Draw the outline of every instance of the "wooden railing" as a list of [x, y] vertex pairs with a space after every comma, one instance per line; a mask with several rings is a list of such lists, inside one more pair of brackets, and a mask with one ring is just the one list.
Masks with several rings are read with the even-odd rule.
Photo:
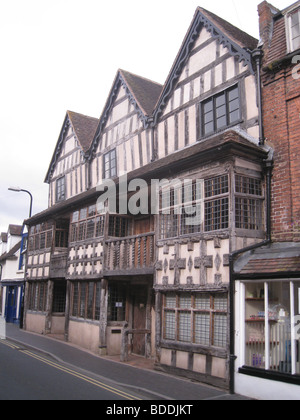
[[127, 237], [110, 239], [106, 241], [105, 271], [110, 272], [114, 272], [120, 274], [131, 274], [134, 272], [142, 274], [149, 274], [153, 273], [154, 267], [154, 232]]

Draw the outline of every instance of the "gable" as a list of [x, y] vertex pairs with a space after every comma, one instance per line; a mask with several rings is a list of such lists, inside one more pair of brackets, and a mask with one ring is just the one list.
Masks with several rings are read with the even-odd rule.
[[[129, 118], [133, 117], [134, 112], [138, 119], [138, 125], [145, 128], [148, 124], [148, 119], [151, 115], [162, 89], [163, 86], [148, 79], [144, 78], [123, 70], [118, 70], [112, 87], [98, 125], [93, 142], [91, 146], [89, 158], [92, 159], [96, 152], [105, 129], [110, 125], [124, 125], [129, 124]], [[119, 127], [120, 135], [125, 131]], [[103, 145], [99, 147], [103, 150]]]
[[[153, 115], [155, 125], [163, 113], [175, 89], [181, 78], [199, 71], [218, 57], [225, 52], [229, 54], [245, 66], [247, 66], [252, 74], [254, 74], [254, 70], [252, 66], [251, 51], [256, 48], [258, 41], [252, 37], [220, 18], [202, 8], [197, 8], [194, 18], [185, 38], [164, 86]], [[196, 54], [197, 48], [200, 48], [200, 44], [202, 44], [201, 56]]]
[[49, 183], [52, 177], [62, 173], [64, 169], [57, 167], [58, 162], [65, 156], [69, 156], [76, 152], [76, 156], [69, 159], [73, 162], [64, 162], [61, 166], [68, 169], [71, 163], [82, 161], [85, 154], [89, 149], [93, 139], [98, 123], [98, 119], [94, 118], [70, 111], [67, 111], [65, 119], [53, 154], [45, 180], [46, 183]]

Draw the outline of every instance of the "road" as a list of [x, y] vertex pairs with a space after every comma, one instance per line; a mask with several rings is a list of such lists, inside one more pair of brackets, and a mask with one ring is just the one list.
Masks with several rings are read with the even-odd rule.
[[116, 385], [102, 380], [93, 375], [58, 362], [46, 355], [14, 343], [8, 340], [0, 340], [0, 400], [105, 400], [134, 401], [143, 399], [143, 397]]

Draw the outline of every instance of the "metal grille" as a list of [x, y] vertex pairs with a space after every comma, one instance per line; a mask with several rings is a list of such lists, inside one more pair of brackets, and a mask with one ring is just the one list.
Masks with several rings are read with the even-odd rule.
[[58, 313], [63, 313], [65, 312], [66, 302], [66, 282], [61, 282], [59, 283], [55, 282], [54, 284], [53, 299], [53, 303], [52, 308], [53, 312]]
[[126, 287], [117, 285], [113, 285], [109, 287], [108, 306], [108, 320], [111, 321], [125, 321], [126, 305]]

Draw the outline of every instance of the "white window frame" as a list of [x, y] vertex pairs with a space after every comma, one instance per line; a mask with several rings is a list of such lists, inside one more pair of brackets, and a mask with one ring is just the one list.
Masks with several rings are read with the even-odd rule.
[[300, 10], [299, 6], [297, 10], [297, 8], [293, 9], [289, 9], [286, 13], [285, 18], [286, 36], [287, 46], [287, 53], [292, 53], [292, 52], [297, 50], [300, 49], [300, 44], [298, 48], [294, 48], [293, 45], [292, 33], [291, 22], [291, 16], [296, 12], [298, 12], [299, 18], [299, 28], [300, 26]]
[[[266, 355], [270, 355], [269, 331], [270, 331], [268, 303], [269, 293], [269, 284], [276, 281], [289, 283], [290, 293], [290, 318], [291, 326], [295, 326], [295, 311], [299, 309], [294, 306], [296, 292], [300, 298], [300, 292], [295, 283], [299, 283], [300, 279], [281, 279], [277, 280], [257, 281], [257, 283], [264, 283], [264, 300], [265, 320], [264, 325], [265, 329], [265, 367], [262, 371], [270, 370], [270, 359]], [[240, 368], [249, 367], [245, 365], [246, 345], [246, 315], [245, 317], [246, 309], [246, 303], [245, 299], [246, 291], [246, 284], [251, 282], [249, 281], [242, 281], [240, 284], [240, 335], [241, 339], [240, 344]], [[300, 374], [297, 371], [297, 357], [296, 334], [295, 328], [291, 328], [291, 376]], [[273, 371], [271, 372], [277, 373], [277, 371]]]

